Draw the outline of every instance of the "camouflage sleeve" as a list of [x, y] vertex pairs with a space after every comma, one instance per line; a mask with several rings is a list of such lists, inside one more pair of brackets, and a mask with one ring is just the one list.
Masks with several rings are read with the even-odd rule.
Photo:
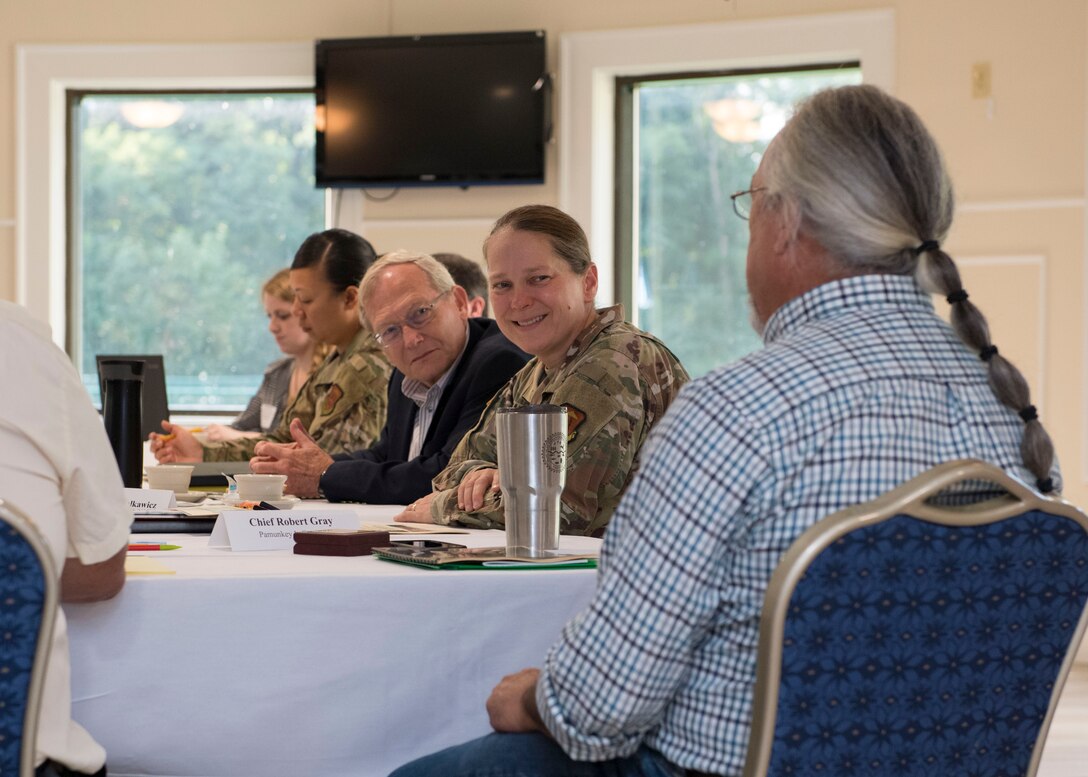
[[583, 372], [567, 382], [552, 400], [568, 408], [568, 466], [562, 499], [561, 532], [568, 534], [591, 535], [606, 526], [625, 486], [643, 434], [644, 412], [636, 367], [618, 371], [614, 363], [610, 369], [594, 375]]
[[[608, 522], [626, 483], [640, 444], [645, 435], [642, 386], [637, 365], [625, 356], [607, 351], [599, 358], [585, 363], [562, 383], [552, 395], [551, 401], [568, 408], [567, 474], [561, 505], [561, 532], [565, 534], [591, 534], [603, 528]], [[434, 481], [436, 492], [431, 505], [432, 521], [443, 524], [456, 523], [479, 528], [502, 528], [505, 524], [501, 494], [488, 494], [482, 507], [470, 513], [459, 510], [456, 504], [456, 487], [467, 473], [484, 466], [495, 466], [493, 412], [485, 411], [485, 418], [491, 424], [472, 440], [466, 435], [447, 468]]]
[[297, 417], [320, 447], [331, 455], [368, 448], [376, 441], [385, 422], [388, 380], [391, 368], [384, 358], [371, 352], [352, 353], [330, 373], [315, 373], [285, 411], [276, 429], [264, 436], [206, 444], [204, 451], [204, 461], [237, 461], [252, 458], [257, 442], [266, 441], [283, 443], [291, 441], [290, 424]]
[[244, 438], [217, 443], [204, 443], [203, 456], [203, 461], [243, 461], [253, 457], [253, 449], [257, 443], [269, 438], [263, 437], [256, 438]]
[[275, 429], [258, 437], [241, 437], [237, 440], [229, 440], [219, 443], [205, 443], [205, 461], [246, 461], [254, 456], [254, 448], [261, 442], [285, 443], [290, 441], [290, 419], [299, 418], [309, 426], [309, 422], [313, 417], [313, 374], [309, 380], [303, 384], [297, 395], [288, 406]]
[[[502, 405], [504, 395], [511, 384], [507, 383], [486, 406], [477, 425], [464, 436], [455, 449], [447, 466], [431, 481], [435, 491], [431, 506], [431, 518], [434, 523], [445, 525], [455, 522], [476, 528], [494, 528], [503, 525], [501, 504], [488, 506], [494, 501], [494, 495], [489, 494], [482, 509], [469, 514], [457, 509], [457, 488], [466, 474], [477, 469], [497, 466], [496, 434], [494, 417], [496, 408]], [[497, 510], [497, 522], [495, 516]]]
[[391, 368], [382, 355], [364, 351], [349, 356], [350, 369], [341, 370], [336, 382], [319, 391], [319, 396], [308, 431], [320, 447], [330, 455], [361, 450], [371, 447], [378, 439], [386, 420], [388, 384]]
[[[504, 524], [503, 508], [500, 494], [488, 493], [485, 497], [484, 505], [478, 510], [471, 512], [461, 511], [457, 505], [457, 485], [450, 488], [434, 492], [431, 504], [431, 522], [442, 525], [448, 525], [452, 523], [472, 528], [488, 529], [493, 528], [503, 528]], [[493, 463], [486, 466], [494, 467]]]

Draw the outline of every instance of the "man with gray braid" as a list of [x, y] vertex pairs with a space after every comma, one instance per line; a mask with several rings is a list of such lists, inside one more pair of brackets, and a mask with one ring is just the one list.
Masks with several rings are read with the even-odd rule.
[[[910, 107], [869, 85], [824, 91], [804, 102], [770, 145], [748, 189], [733, 195], [734, 208], [750, 225], [747, 277], [752, 309], [766, 347], [686, 386], [647, 440], [642, 467], [627, 489], [606, 533], [595, 599], [566, 626], [541, 667], [504, 677], [487, 703], [495, 733], [398, 769], [395, 776], [436, 775], [739, 775], [745, 760], [762, 600], [772, 571], [791, 542], [816, 521], [842, 508], [874, 498], [937, 464], [964, 457], [983, 459], [1044, 492], [1061, 489], [1052, 444], [1037, 418], [1024, 379], [990, 342], [985, 319], [964, 293], [953, 261], [940, 247], [952, 223], [953, 199], [950, 181], [934, 140]], [[952, 306], [952, 328], [935, 313], [930, 293], [944, 294]], [[953, 498], [964, 501], [989, 496], [986, 483], [966, 484]]]

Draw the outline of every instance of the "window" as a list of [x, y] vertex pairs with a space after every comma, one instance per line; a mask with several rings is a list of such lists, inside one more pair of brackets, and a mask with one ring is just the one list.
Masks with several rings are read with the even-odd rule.
[[862, 81], [858, 62], [826, 66], [619, 78], [616, 83], [618, 172], [616, 244], [618, 292], [635, 323], [664, 340], [695, 377], [757, 348], [760, 341], [750, 325], [745, 276], [748, 231], [746, 222], [735, 215], [728, 195], [747, 186], [770, 139], [781, 129], [794, 103], [819, 89]]
[[241, 408], [259, 384], [265, 366], [279, 355], [266, 330], [259, 289], [270, 275], [288, 265], [301, 240], [324, 227], [324, 194], [313, 184], [313, 92], [114, 93], [69, 91], [70, 145], [72, 156], [69, 198], [68, 343], [93, 398], [98, 396], [95, 353], [164, 353], [170, 404], [173, 410], [232, 410]]
[[[803, 67], [812, 63], [859, 62], [863, 81], [894, 93], [896, 55], [895, 12], [888, 9], [765, 19], [738, 19], [721, 23], [565, 33], [560, 39], [560, 71], [563, 76], [559, 97], [559, 205], [585, 226], [599, 274], [598, 303], [626, 302], [628, 315], [639, 313], [631, 306], [635, 284], [633, 237], [617, 234], [618, 185], [622, 148], [617, 148], [618, 124], [616, 92], [618, 80], [666, 73], [675, 80], [691, 73], [754, 72]], [[745, 185], [722, 182], [722, 193], [726, 195]], [[627, 254], [619, 257], [616, 246], [628, 240]], [[723, 363], [727, 357], [724, 351], [716, 363]], [[631, 192], [626, 210], [630, 212]]]

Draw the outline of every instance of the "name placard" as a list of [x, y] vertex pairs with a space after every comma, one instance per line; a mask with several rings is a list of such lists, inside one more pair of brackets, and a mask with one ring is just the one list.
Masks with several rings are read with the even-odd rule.
[[157, 513], [170, 510], [176, 507], [175, 495], [173, 491], [136, 488], [124, 488], [125, 496], [134, 515]]
[[220, 512], [209, 538], [209, 547], [228, 547], [233, 551], [293, 549], [295, 531], [308, 531], [324, 529], [359, 529], [360, 518], [351, 510], [295, 510], [232, 510]]

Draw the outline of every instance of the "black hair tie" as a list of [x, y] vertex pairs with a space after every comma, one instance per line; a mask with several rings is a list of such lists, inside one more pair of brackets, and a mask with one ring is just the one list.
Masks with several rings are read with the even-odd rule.
[[915, 255], [920, 255], [925, 253], [939, 250], [940, 247], [938, 242], [933, 240], [925, 240], [913, 250]]
[[946, 296], [946, 299], [949, 304], [954, 304], [966, 301], [970, 295], [962, 288]]
[[1037, 479], [1036, 484], [1039, 491], [1043, 493], [1051, 493], [1054, 489], [1053, 479], [1049, 477], [1042, 479]]
[[1038, 417], [1036, 407], [1033, 405], [1029, 405], [1020, 410], [1018, 414], [1025, 423], [1036, 420]]
[[998, 354], [998, 349], [996, 345], [989, 345], [981, 350], [979, 354], [980, 359], [985, 362], [989, 362], [992, 358], [994, 356]]

